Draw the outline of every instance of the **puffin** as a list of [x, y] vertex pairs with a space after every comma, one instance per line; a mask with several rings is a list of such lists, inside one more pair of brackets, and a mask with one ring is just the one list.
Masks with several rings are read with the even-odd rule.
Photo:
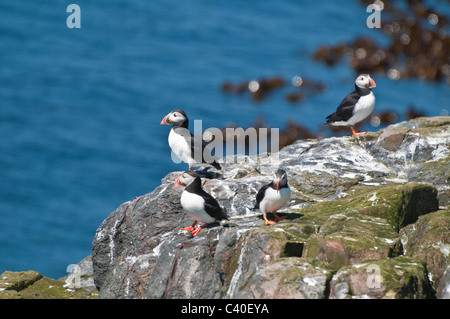
[[[189, 227], [182, 228], [179, 230], [186, 230], [191, 232], [192, 236], [196, 236], [201, 229], [212, 223], [223, 220], [228, 220], [228, 217], [225, 211], [221, 208], [216, 200], [209, 194], [203, 190], [200, 176], [195, 171], [185, 171], [175, 182], [175, 186], [186, 186], [183, 191], [180, 200], [182, 206], [184, 210], [195, 222]], [[202, 225], [194, 229], [194, 228], [198, 221], [204, 224]]]
[[[258, 192], [256, 196], [256, 203], [253, 209], [259, 209], [263, 212], [263, 216], [267, 225], [272, 225], [281, 220], [285, 219], [287, 217], [279, 217], [275, 212], [286, 204], [290, 197], [291, 190], [287, 182], [287, 175], [285, 171], [281, 169], [278, 169], [273, 178], [272, 182], [268, 184], [263, 186]], [[275, 221], [269, 221], [266, 214], [271, 211], [275, 218]]]
[[[206, 164], [220, 170], [221, 166], [217, 161], [216, 157], [212, 155], [208, 148], [205, 149], [206, 144], [203, 140], [196, 143], [194, 143], [194, 137], [188, 128], [189, 121], [185, 112], [181, 109], [177, 109], [166, 115], [162, 120], [160, 124], [163, 125], [173, 125], [168, 137], [168, 143], [173, 153], [182, 161], [189, 165], [189, 170], [194, 170], [194, 167], [202, 164]], [[197, 163], [195, 154], [199, 154], [198, 157], [201, 158], [201, 162]]]
[[367, 133], [366, 131], [356, 132], [354, 128], [355, 124], [363, 120], [369, 116], [374, 109], [375, 101], [375, 97], [371, 89], [376, 87], [374, 80], [367, 74], [359, 74], [355, 81], [355, 90], [346, 96], [342, 101], [335, 112], [326, 118], [326, 124], [330, 124], [334, 126], [350, 126], [353, 135], [358, 135]]

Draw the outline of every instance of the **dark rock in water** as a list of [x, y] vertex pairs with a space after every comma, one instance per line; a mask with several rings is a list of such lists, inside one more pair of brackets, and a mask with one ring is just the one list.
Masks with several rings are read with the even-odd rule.
[[382, 26], [375, 29], [381, 31], [389, 40], [389, 44], [382, 46], [374, 42], [370, 37], [360, 37], [348, 43], [341, 43], [334, 46], [321, 46], [313, 54], [313, 59], [324, 63], [329, 66], [333, 66], [346, 57], [350, 66], [358, 73], [371, 73], [384, 74], [393, 80], [401, 78], [417, 78], [430, 81], [444, 81], [450, 85], [450, 70], [448, 66], [448, 57], [450, 53], [450, 37], [447, 30], [449, 19], [445, 12], [448, 7], [439, 12], [437, 8], [427, 8], [424, 1], [382, 2], [377, 4], [370, 0], [361, 0], [365, 5], [380, 4], [383, 8]]
[[275, 76], [274, 77], [255, 80], [249, 81], [245, 81], [239, 84], [234, 84], [230, 82], [224, 82], [221, 86], [221, 90], [228, 93], [239, 94], [246, 92], [246, 91], [250, 93], [252, 100], [259, 101], [265, 98], [267, 94], [273, 91], [281, 88], [286, 85], [286, 81], [283, 77]]
[[[224, 159], [223, 175], [218, 178], [203, 178], [203, 188], [214, 196], [231, 217], [229, 221], [210, 225], [194, 237], [178, 228], [189, 226], [193, 221], [182, 211], [179, 201], [182, 189], [174, 187], [174, 182], [181, 172], [169, 173], [155, 190], [123, 204], [108, 216], [98, 229], [93, 241], [92, 258], [95, 282], [101, 298], [435, 298], [448, 298], [450, 289], [449, 270], [450, 240], [448, 236], [449, 213], [444, 209], [449, 203], [450, 117], [420, 118], [390, 126], [379, 132], [356, 137], [300, 140], [282, 149], [279, 153], [256, 156], [239, 155]], [[278, 214], [288, 218], [271, 226], [266, 226], [261, 214], [252, 210], [258, 189], [271, 180], [272, 173], [280, 167], [286, 170], [292, 191], [291, 199]]]

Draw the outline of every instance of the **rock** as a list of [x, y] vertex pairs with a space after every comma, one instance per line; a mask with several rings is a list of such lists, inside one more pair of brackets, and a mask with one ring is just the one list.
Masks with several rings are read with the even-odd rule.
[[217, 245], [218, 229], [214, 229], [204, 236], [196, 238], [190, 241], [184, 236], [172, 236], [165, 241], [160, 248], [160, 257], [154, 266], [151, 274], [148, 280], [148, 290], [143, 295], [149, 298], [220, 298], [220, 275], [215, 271], [214, 262], [214, 251]]
[[449, 158], [450, 144], [450, 117], [418, 118], [405, 122], [392, 125], [383, 130], [376, 143], [369, 150], [373, 155], [389, 166], [399, 171], [399, 176], [403, 176], [410, 181], [419, 181], [432, 183], [438, 189], [438, 198], [440, 205], [445, 207], [450, 205], [450, 156]]
[[45, 277], [35, 271], [31, 271], [15, 272], [7, 271], [0, 275], [0, 299], [94, 299], [98, 297], [97, 291], [88, 291], [84, 289], [69, 289], [65, 287], [65, 282], [62, 280], [57, 280]]
[[[332, 297], [417, 298], [445, 297], [448, 290], [448, 258], [444, 260], [449, 238], [441, 234], [450, 218], [439, 206], [444, 207], [450, 199], [449, 192], [450, 121], [448, 117], [420, 118], [388, 127], [380, 131], [356, 137], [339, 137], [320, 140], [300, 140], [276, 153], [257, 156], [232, 155], [225, 159], [223, 174], [203, 173], [203, 188], [215, 197], [231, 218], [227, 223], [210, 225], [193, 238], [178, 228], [189, 226], [193, 222], [182, 210], [179, 201], [182, 189], [174, 187], [174, 181], [182, 172], [174, 172], [167, 175], [155, 190], [124, 203], [108, 216], [99, 227], [93, 240], [92, 258], [95, 284], [101, 298], [324, 298]], [[272, 226], [266, 226], [260, 213], [252, 210], [258, 189], [271, 180], [271, 175], [280, 167], [287, 171], [292, 193], [289, 203], [279, 213], [288, 218]], [[360, 269], [370, 261], [380, 267], [385, 285], [382, 291], [374, 293], [360, 287], [358, 291], [349, 289], [368, 276]], [[405, 275], [383, 276], [394, 270]]]
[[317, 211], [329, 215], [320, 228], [320, 232], [311, 236], [305, 245], [304, 256], [328, 262], [337, 268], [370, 259], [388, 258], [400, 255], [402, 251], [402, 246], [397, 231], [402, 227], [416, 220], [418, 214], [428, 213], [437, 210], [438, 206], [436, 198], [436, 192], [433, 186], [428, 184], [409, 183], [401, 185], [389, 185], [382, 187], [364, 187], [358, 186], [350, 189], [349, 195], [334, 201], [318, 203], [302, 210], [305, 215], [315, 215]]
[[84, 289], [88, 291], [92, 292], [96, 291], [96, 289], [94, 281], [94, 277], [92, 261], [91, 255], [89, 255], [71, 269], [69, 274], [64, 278], [66, 288], [75, 289]]
[[326, 297], [328, 293], [328, 283], [331, 278], [333, 272], [331, 267], [317, 263], [314, 265], [307, 259], [290, 257], [291, 258], [281, 258], [271, 263], [264, 265], [256, 270], [246, 281], [244, 286], [238, 292], [235, 297], [240, 298], [273, 299], [322, 299]]
[[409, 169], [407, 173], [408, 175], [408, 179], [412, 181], [425, 181], [434, 185], [435, 185], [438, 191], [438, 199], [439, 203], [442, 207], [446, 207], [450, 206], [450, 156], [439, 160], [426, 162], [413, 169]]
[[444, 273], [450, 266], [450, 210], [446, 210], [428, 214], [420, 217], [417, 222], [402, 229], [400, 233], [400, 237], [403, 245], [405, 255], [421, 261], [425, 263], [427, 268], [429, 278], [433, 286], [437, 293], [438, 298], [442, 297], [440, 292], [448, 290], [444, 287], [445, 283], [440, 280], [445, 277]]
[[367, 261], [354, 265], [341, 268], [333, 277], [330, 283], [330, 299], [377, 299], [381, 298], [386, 299], [425, 299], [434, 297], [434, 292], [428, 280], [425, 265], [413, 259], [405, 257], [396, 257], [396, 258]]
[[[287, 245], [289, 250], [290, 243], [297, 241], [297, 236], [278, 227], [268, 228], [257, 227], [257, 228], [249, 230], [243, 232], [239, 239], [234, 246], [237, 250], [235, 255], [230, 258], [222, 260], [222, 263], [228, 264], [231, 260], [231, 267], [225, 268], [221, 266], [220, 270], [225, 270], [223, 273], [223, 283], [226, 289], [226, 298], [239, 298], [240, 291], [246, 284], [248, 278], [263, 265], [279, 259], [283, 256], [289, 254], [286, 250]], [[240, 235], [236, 230], [236, 236]], [[232, 278], [229, 280], [225, 279]]]
[[[97, 287], [102, 286], [102, 296], [113, 298], [124, 295], [137, 297], [138, 291], [145, 296], [146, 284], [152, 270], [149, 266], [154, 264], [158, 255], [158, 245], [168, 236], [170, 232], [189, 223], [190, 219], [183, 213], [179, 200], [182, 190], [173, 186], [176, 174], [169, 174], [165, 182], [151, 193], [136, 198], [123, 204], [103, 222], [102, 226], [98, 229], [94, 239], [92, 256], [94, 273], [94, 281]], [[122, 284], [132, 281], [121, 281], [129, 275], [133, 276], [133, 291], [123, 292], [123, 290], [127, 286]], [[130, 271], [131, 266], [134, 270]], [[111, 271], [115, 272], [114, 276]]]
[[438, 290], [438, 296], [439, 294], [442, 299], [450, 299], [450, 266], [448, 266], [443, 275], [440, 286], [441, 286], [441, 289]]
[[393, 152], [397, 150], [400, 146], [409, 130], [405, 128], [400, 128], [398, 129], [393, 129], [385, 130], [379, 137], [375, 145], [389, 151]]

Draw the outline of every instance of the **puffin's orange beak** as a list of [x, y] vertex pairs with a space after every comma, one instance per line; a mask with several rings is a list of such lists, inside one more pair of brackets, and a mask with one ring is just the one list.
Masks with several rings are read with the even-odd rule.
[[175, 187], [179, 187], [180, 186], [180, 182], [178, 177], [175, 182]]
[[370, 78], [370, 84], [369, 88], [373, 88], [376, 87], [376, 84], [372, 78]]
[[278, 181], [277, 184], [277, 193], [279, 191], [279, 187], [280, 181]]
[[167, 119], [168, 115], [166, 115], [162, 120], [160, 124], [161, 125], [170, 125], [171, 123], [171, 121]]

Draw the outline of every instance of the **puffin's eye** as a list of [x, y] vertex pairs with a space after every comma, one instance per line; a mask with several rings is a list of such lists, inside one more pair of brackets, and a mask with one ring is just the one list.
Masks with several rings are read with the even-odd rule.
[[174, 113], [174, 117], [177, 117], [177, 115], [178, 114]]

